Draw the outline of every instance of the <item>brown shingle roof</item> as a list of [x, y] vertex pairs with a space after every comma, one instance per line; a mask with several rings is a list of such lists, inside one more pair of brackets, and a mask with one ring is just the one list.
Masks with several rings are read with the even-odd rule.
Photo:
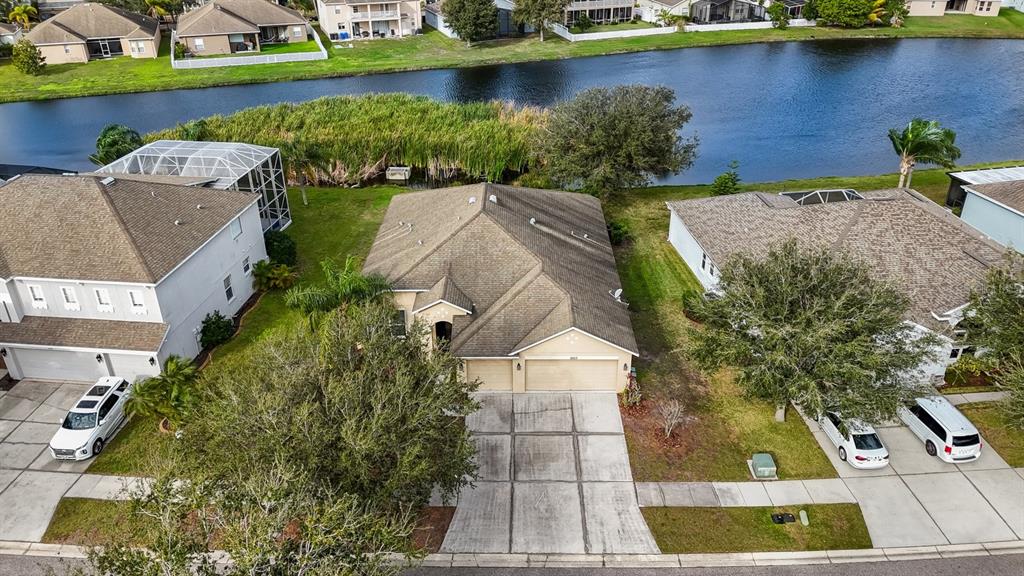
[[910, 320], [939, 331], [946, 328], [931, 315], [947, 313], [967, 303], [971, 288], [983, 280], [988, 268], [999, 263], [1005, 251], [1002, 247], [983, 238], [980, 233], [926, 198], [913, 191], [894, 189], [860, 193], [865, 199], [802, 206], [781, 195], [754, 193], [670, 202], [668, 208], [676, 213], [702, 248], [720, 267], [737, 253], [762, 254], [772, 245], [794, 237], [801, 245], [839, 250], [867, 263], [876, 276], [894, 283], [911, 298]]
[[393, 199], [365, 264], [365, 271], [384, 275], [393, 281], [396, 289], [435, 291], [456, 287], [459, 293], [450, 297], [471, 301], [475, 314], [456, 318], [451, 349], [461, 356], [503, 356], [574, 327], [632, 352], [637, 350], [627, 309], [608, 293], [621, 287], [599, 200], [587, 195], [487, 184], [475, 185], [399, 195]]
[[0, 220], [8, 226], [0, 243], [0, 279], [16, 276], [87, 280], [156, 283], [256, 200], [254, 196], [240, 192], [142, 182], [93, 176], [26, 175], [0, 185]]
[[1024, 180], [974, 185], [965, 186], [965, 188], [987, 197], [1013, 209], [1020, 213], [1024, 213]]
[[84, 43], [85, 39], [102, 38], [151, 38], [155, 35], [158, 25], [157, 20], [107, 5], [96, 3], [83, 3], [71, 7], [42, 22], [29, 31], [26, 38], [38, 45], [74, 43]]
[[180, 16], [176, 30], [178, 37], [202, 36], [247, 33], [259, 32], [259, 26], [274, 26], [306, 24], [305, 19], [296, 11], [267, 0], [216, 0]]
[[167, 331], [167, 325], [162, 323], [137, 322], [58, 317], [26, 316], [19, 323], [0, 322], [0, 344], [20, 344], [45, 346], [124, 350], [155, 352], [160, 348]]

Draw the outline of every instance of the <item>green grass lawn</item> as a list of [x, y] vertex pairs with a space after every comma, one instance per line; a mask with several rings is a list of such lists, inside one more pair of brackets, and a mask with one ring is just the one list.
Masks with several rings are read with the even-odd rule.
[[99, 545], [113, 541], [123, 542], [126, 537], [131, 544], [145, 545], [151, 541], [153, 524], [151, 519], [131, 514], [130, 502], [97, 500], [78, 498], [64, 498], [59, 503], [47, 529], [42, 538], [42, 542], [56, 544]]
[[979, 430], [983, 438], [988, 444], [987, 448], [993, 448], [1011, 467], [1024, 467], [1024, 431], [1011, 427], [1007, 421], [998, 404], [994, 403], [973, 403], [964, 405], [958, 407], [971, 421]]
[[173, 436], [159, 432], [158, 419], [139, 417], [130, 419], [88, 468], [88, 473], [99, 474], [134, 476], [152, 476], [155, 472], [155, 466], [159, 463], [163, 453], [174, 441]]
[[166, 43], [157, 59], [117, 58], [83, 64], [48, 65], [41, 76], [24, 76], [8, 63], [0, 64], [0, 102], [29, 100], [291, 80], [405, 70], [456, 67], [553, 59], [650, 50], [746, 43], [850, 38], [935, 37], [1024, 38], [1024, 13], [1004, 8], [998, 17], [951, 16], [907, 18], [904, 28], [879, 27], [849, 30], [830, 28], [799, 28], [686, 33], [571, 43], [556, 37], [540, 42], [536, 36], [482, 42], [471, 47], [432, 30], [411, 38], [352, 42], [353, 48], [329, 49], [329, 60], [186, 70], [172, 70]]
[[296, 42], [261, 45], [261, 54], [282, 54], [308, 52], [318, 52], [320, 48], [314, 40], [309, 40], [304, 42]]
[[[833, 550], [870, 548], [872, 543], [859, 508], [855, 503], [778, 508], [760, 507], [726, 508], [643, 508], [642, 512], [662, 554]], [[797, 522], [778, 525], [771, 523], [770, 513], [790, 512], [797, 517]], [[809, 524], [806, 528], [799, 521], [800, 509], [807, 510]]]

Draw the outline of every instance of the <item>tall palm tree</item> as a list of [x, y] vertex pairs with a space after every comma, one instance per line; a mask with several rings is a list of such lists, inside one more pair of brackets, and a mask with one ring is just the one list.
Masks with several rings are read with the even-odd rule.
[[167, 358], [161, 374], [143, 380], [135, 384], [126, 405], [127, 414], [162, 418], [160, 428], [166, 430], [172, 425], [179, 426], [185, 413], [196, 398], [196, 386], [199, 376], [199, 370], [191, 360], [172, 355]]
[[20, 4], [13, 7], [8, 14], [8, 18], [12, 22], [18, 23], [24, 29], [30, 29], [32, 21], [37, 19], [38, 15], [37, 9], [33, 6], [29, 4]]
[[319, 175], [321, 171], [327, 170], [328, 160], [319, 145], [299, 137], [295, 137], [284, 142], [281, 147], [281, 153], [289, 180], [299, 185], [303, 206], [308, 205], [306, 190], [308, 184], [319, 184]]
[[389, 296], [391, 289], [390, 282], [384, 277], [377, 275], [365, 275], [361, 273], [358, 259], [349, 255], [341, 268], [332, 260], [326, 259], [320, 262], [326, 281], [321, 285], [309, 285], [292, 288], [285, 294], [285, 301], [288, 306], [299, 309], [305, 315], [313, 326], [318, 325], [324, 314], [348, 305], [377, 300]]
[[961, 151], [955, 144], [956, 135], [953, 130], [941, 127], [937, 121], [928, 121], [915, 117], [902, 132], [890, 128], [888, 135], [895, 151], [900, 158], [900, 175], [898, 187], [910, 187], [912, 175], [915, 165], [919, 162], [939, 165], [945, 168], [952, 168], [961, 155]]

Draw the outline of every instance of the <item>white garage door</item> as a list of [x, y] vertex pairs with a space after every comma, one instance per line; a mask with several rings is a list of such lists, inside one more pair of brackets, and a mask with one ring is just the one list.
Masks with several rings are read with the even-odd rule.
[[15, 365], [20, 369], [22, 378], [30, 378], [50, 380], [82, 380], [91, 381], [103, 376], [107, 376], [105, 364], [95, 361], [95, 353], [54, 350], [20, 349], [11, 349], [15, 362], [8, 360], [8, 364]]
[[113, 354], [112, 352], [109, 356], [112, 369], [115, 376], [122, 377], [133, 383], [137, 379], [155, 375], [159, 373], [159, 362], [151, 366], [149, 362], [150, 356], [129, 354]]
[[555, 360], [526, 360], [526, 389], [534, 391], [561, 390], [615, 390], [618, 360], [573, 359], [559, 359]]

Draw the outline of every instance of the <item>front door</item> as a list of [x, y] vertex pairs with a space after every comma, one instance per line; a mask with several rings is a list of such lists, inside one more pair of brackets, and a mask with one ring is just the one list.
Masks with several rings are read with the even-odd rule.
[[435, 345], [438, 349], [447, 350], [452, 337], [452, 324], [449, 322], [443, 321], [435, 324], [434, 332], [435, 340]]

